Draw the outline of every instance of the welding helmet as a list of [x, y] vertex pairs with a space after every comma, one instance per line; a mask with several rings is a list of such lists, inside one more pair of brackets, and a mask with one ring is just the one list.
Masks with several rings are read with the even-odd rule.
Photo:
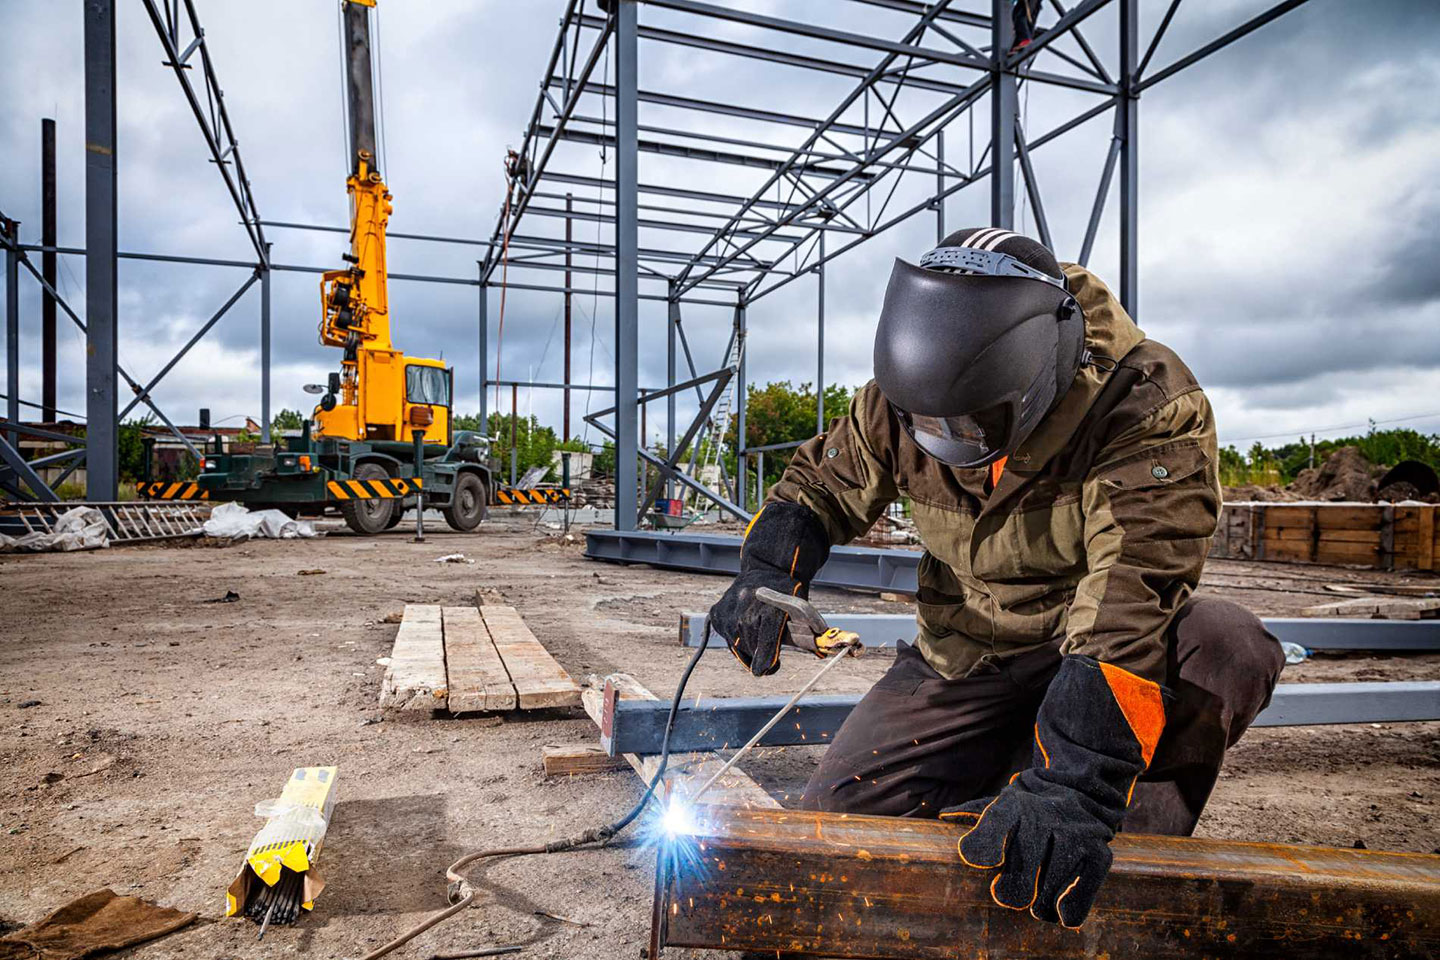
[[969, 468], [984, 466], [1013, 453], [1068, 390], [1081, 364], [1085, 318], [1052, 254], [1039, 243], [1001, 229], [983, 228], [957, 232], [920, 258], [919, 266], [896, 259], [877, 327], [874, 355], [874, 379], [908, 434], [926, 454], [948, 465]]

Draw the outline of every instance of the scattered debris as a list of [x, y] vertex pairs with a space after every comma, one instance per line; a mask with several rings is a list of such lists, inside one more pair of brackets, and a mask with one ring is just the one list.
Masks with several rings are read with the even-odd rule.
[[544, 911], [536, 910], [534, 915], [562, 923], [584, 928], [592, 926], [590, 923], [576, 920]]
[[304, 569], [297, 572], [297, 576], [312, 576], [323, 575], [327, 573], [325, 569]]
[[403, 621], [403, 612], [391, 612], [384, 615], [378, 622], [382, 624], [397, 624]]
[[20, 702], [17, 708], [24, 709], [31, 708], [44, 705], [42, 701], [38, 699], [29, 699]]
[[472, 559], [468, 559], [463, 553], [455, 553], [436, 558], [434, 562], [441, 563], [456, 563], [473, 564], [476, 562]]
[[503, 946], [481, 948], [467, 951], [433, 954], [429, 960], [468, 960], [472, 958], [496, 956], [517, 953], [522, 951], [523, 945], [507, 945]]
[[224, 596], [203, 601], [208, 604], [229, 603], [238, 602], [241, 598], [239, 594], [232, 590], [228, 590]]
[[294, 519], [279, 510], [265, 510], [252, 512], [239, 503], [225, 503], [216, 506], [203, 526], [203, 531], [206, 536], [231, 542], [237, 542], [255, 538], [281, 539], [310, 538], [318, 536], [313, 522]]
[[190, 924], [197, 918], [197, 914], [166, 908], [133, 896], [119, 896], [109, 889], [100, 889], [74, 900], [35, 923], [0, 938], [0, 956], [10, 960], [73, 960], [122, 949], [170, 934]]
[[105, 518], [98, 509], [86, 506], [70, 510], [59, 516], [50, 532], [35, 532], [16, 537], [0, 534], [0, 553], [68, 552], [109, 547], [109, 535]]

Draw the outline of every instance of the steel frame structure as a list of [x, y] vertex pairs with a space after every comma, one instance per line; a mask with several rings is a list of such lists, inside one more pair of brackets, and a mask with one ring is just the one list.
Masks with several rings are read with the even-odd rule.
[[[676, 382], [701, 377], [682, 324], [682, 304], [733, 307], [732, 335], [744, 343], [750, 305], [804, 277], [817, 278], [816, 393], [824, 397], [825, 267], [836, 258], [921, 213], [935, 214], [937, 237], [945, 234], [945, 201], [970, 186], [988, 183], [992, 224], [1012, 227], [1021, 186], [1042, 241], [1052, 238], [1031, 154], [1083, 124], [1109, 114], [1114, 127], [1077, 259], [1088, 262], [1118, 170], [1120, 297], [1134, 313], [1138, 294], [1138, 109], [1141, 93], [1305, 3], [1284, 0], [1164, 66], [1150, 66], [1184, 0], [1169, 0], [1156, 27], [1142, 38], [1138, 0], [1044, 0], [1040, 36], [1014, 52], [1008, 0], [853, 0], [814, 6], [815, 20], [766, 16], [713, 0], [568, 0], [521, 146], [512, 197], [486, 240], [392, 232], [393, 238], [475, 246], [480, 253], [476, 278], [391, 274], [393, 279], [477, 286], [481, 416], [485, 418], [490, 375], [488, 287], [573, 294], [575, 275], [613, 276], [617, 348], [613, 385], [521, 384], [532, 388], [612, 391], [617, 452], [617, 529], [633, 529], [639, 516], [639, 462], [659, 468], [668, 485], [698, 486], [683, 470], [640, 449], [639, 302], [667, 302], [667, 385], [644, 396], [666, 400], [668, 450], [676, 445]], [[148, 393], [256, 280], [260, 284], [261, 416], [268, 434], [270, 368], [269, 281], [273, 270], [321, 272], [323, 268], [273, 263], [264, 228], [344, 229], [261, 219], [193, 0], [141, 0], [255, 252], [254, 262], [117, 251], [113, 0], [85, 0], [86, 242], [83, 249], [19, 242], [18, 234], [0, 233], [7, 255], [7, 420], [19, 420], [19, 389], [17, 275], [22, 264], [87, 337], [85, 461], [95, 499], [114, 497], [118, 377], [173, 430]], [[241, 288], [146, 385], [117, 364], [116, 261], [126, 258], [232, 266], [251, 272]], [[794, 78], [826, 76], [852, 84], [828, 114], [807, 115], [639, 86], [640, 51], [654, 44], [728, 57], [735, 65], [776, 71], [772, 89]], [[85, 322], [30, 265], [25, 252], [85, 255], [87, 269]], [[1038, 133], [1024, 129], [1018, 107], [1020, 87], [1078, 92], [1092, 102], [1056, 127]], [[747, 515], [749, 462], [764, 451], [746, 448], [746, 373], [743, 348], [734, 369], [740, 474], [729, 491], [701, 491]], [[828, 10], [872, 8], [909, 22], [894, 40], [819, 23]], [[979, 119], [989, 145], [963, 162], [945, 148], [946, 127]], [[614, 178], [577, 169], [561, 145], [579, 143], [614, 151]], [[1116, 9], [1117, 54], [1106, 59], [1086, 35], [1106, 7]], [[711, 171], [756, 171], [757, 186], [738, 192], [699, 188]], [[611, 241], [566, 239], [545, 227], [579, 220], [613, 228]], [[641, 154], [688, 166], [686, 182], [640, 174]], [[925, 185], [922, 200], [893, 204], [902, 183]], [[826, 422], [822, 401], [816, 431]]]
[[[638, 16], [642, 0], [602, 0], [593, 12], [584, 0], [568, 0], [520, 149], [510, 198], [496, 223], [481, 270], [486, 284], [521, 272], [531, 289], [567, 290], [532, 274], [569, 269], [560, 259], [582, 251], [614, 276], [616, 331], [614, 438], [617, 444], [616, 529], [633, 530], [639, 517], [637, 458], [657, 466], [667, 479], [695, 487], [696, 481], [658, 463], [637, 441], [638, 304], [643, 286], [668, 299], [667, 357], [679, 337], [694, 377], [698, 376], [681, 321], [681, 304], [734, 301], [734, 337], [745, 338], [748, 307], [802, 277], [817, 277], [817, 397], [824, 389], [824, 274], [827, 263], [918, 214], [932, 210], [945, 235], [945, 199], [983, 180], [989, 183], [992, 224], [1014, 227], [1017, 187], [1022, 184], [1042, 242], [1054, 246], [1031, 154], [1088, 121], [1110, 113], [1115, 126], [1077, 258], [1089, 261], [1117, 168], [1119, 172], [1119, 293], [1128, 310], [1136, 311], [1138, 288], [1138, 105], [1142, 91], [1224, 48], [1305, 1], [1283, 1], [1161, 69], [1148, 69], [1182, 2], [1169, 1], [1157, 26], [1142, 43], [1137, 0], [1081, 0], [1070, 10], [1057, 0], [1044, 4], [1043, 34], [1014, 51], [1010, 3], [1000, 0], [966, 4], [956, 0], [851, 0], [825, 8], [877, 7], [910, 16], [910, 25], [896, 40], [838, 29], [816, 21], [768, 16], [705, 0], [644, 0], [645, 22]], [[643, 45], [672, 45], [787, 69], [853, 79], [854, 84], [827, 115], [811, 116], [639, 87], [636, 66]], [[1022, 128], [1018, 94], [1021, 84], [1082, 92], [1095, 102], [1040, 134]], [[722, 507], [748, 514], [748, 461], [765, 451], [746, 447], [744, 352], [736, 366], [738, 471], [731, 504], [712, 492]], [[985, 110], [990, 143], [972, 163], [945, 153], [945, 129]], [[596, 145], [615, 152], [615, 179], [593, 176], [563, 158], [566, 143]], [[615, 224], [611, 244], [546, 234], [544, 221], [577, 218]], [[1108, 65], [1085, 36], [1096, 12], [1117, 6], [1118, 54]], [[763, 171], [759, 185], [744, 195], [693, 188], [718, 170], [736, 167]], [[689, 180], [639, 175], [641, 154], [689, 164]], [[919, 179], [930, 187], [923, 201], [891, 209], [900, 182]], [[667, 449], [675, 449], [677, 434], [672, 402], [667, 405]], [[716, 116], [743, 130], [721, 136], [708, 125]], [[756, 41], [732, 40], [720, 26], [747, 28]], [[817, 433], [824, 430], [823, 399], [817, 412]], [[601, 66], [614, 57], [613, 84]], [[837, 52], [822, 56], [807, 51], [817, 45]]]

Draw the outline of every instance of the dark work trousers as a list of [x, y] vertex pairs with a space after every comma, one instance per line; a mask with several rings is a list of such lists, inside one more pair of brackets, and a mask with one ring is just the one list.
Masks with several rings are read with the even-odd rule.
[[[935, 817], [940, 809], [998, 793], [1014, 773], [1030, 765], [1037, 711], [1062, 658], [1056, 645], [1002, 661], [989, 672], [948, 681], [929, 666], [915, 648], [902, 644], [892, 667], [863, 698], [843, 724], [810, 781], [801, 802], [806, 809], [876, 815]], [[1167, 722], [1150, 767], [1137, 784], [1122, 829], [1136, 833], [1191, 835], [1218, 776], [1224, 755], [1268, 702], [1285, 660], [1279, 644], [1254, 614], [1226, 600], [1191, 599], [1180, 610], [1168, 631], [1169, 659], [1167, 685], [1176, 698], [1167, 707]]]

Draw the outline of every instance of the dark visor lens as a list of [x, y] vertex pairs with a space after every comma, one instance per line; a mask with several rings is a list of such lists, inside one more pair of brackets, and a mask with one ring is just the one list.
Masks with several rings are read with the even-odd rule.
[[1005, 455], [1010, 433], [1009, 407], [1007, 403], [968, 415], [938, 418], [900, 413], [902, 422], [914, 440], [927, 454], [949, 465], [964, 467], [981, 466]]

